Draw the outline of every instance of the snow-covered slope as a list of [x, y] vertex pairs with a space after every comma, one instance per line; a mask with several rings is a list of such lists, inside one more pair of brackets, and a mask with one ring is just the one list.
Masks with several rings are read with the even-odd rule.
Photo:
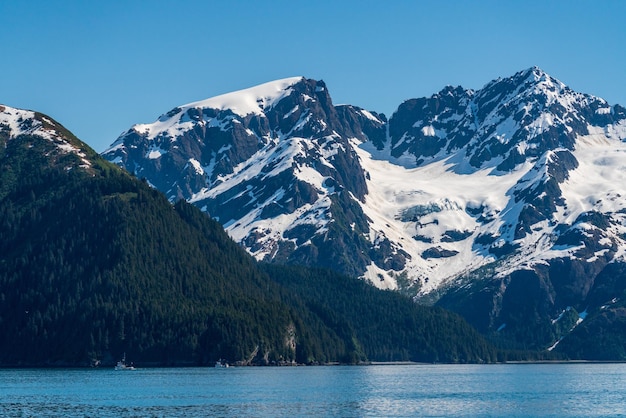
[[130, 129], [144, 134], [147, 139], [154, 140], [156, 137], [166, 135], [173, 138], [191, 129], [197, 125], [208, 127], [216, 127], [225, 126], [226, 120], [221, 122], [215, 118], [208, 118], [202, 121], [194, 113], [194, 109], [202, 109], [206, 108], [231, 112], [236, 115], [244, 118], [249, 115], [262, 115], [276, 103], [291, 93], [291, 87], [298, 82], [302, 81], [302, 77], [294, 77], [268, 83], [240, 91], [222, 95], [178, 107], [160, 117], [157, 122], [150, 124], [136, 124]]
[[421, 292], [426, 293], [461, 275], [506, 256], [508, 269], [499, 270], [499, 274], [563, 255], [563, 250], [555, 250], [552, 244], [561, 234], [564, 225], [572, 225], [580, 215], [597, 207], [599, 202], [605, 202], [602, 212], [618, 212], [626, 201], [616, 196], [626, 196], [626, 188], [621, 180], [625, 161], [626, 116], [622, 107], [611, 107], [602, 99], [574, 92], [536, 67], [509, 78], [493, 81], [477, 92], [448, 88], [428, 99], [406, 101], [390, 119], [390, 137], [384, 148], [376, 148], [370, 143], [359, 144], [361, 161], [369, 174], [368, 189], [364, 211], [372, 220], [372, 229], [398, 243], [410, 254], [420, 254], [407, 264], [408, 277], [422, 282]]
[[[626, 239], [626, 109], [589, 95], [576, 92], [535, 66], [507, 78], [493, 80], [477, 91], [451, 86], [428, 98], [411, 99], [401, 104], [388, 121], [384, 115], [351, 106], [334, 106], [324, 82], [299, 77], [286, 79], [175, 108], [151, 124], [136, 125], [116, 141], [104, 156], [143, 177], [173, 200], [184, 198], [196, 204], [221, 222], [234, 239], [260, 260], [324, 266], [367, 279], [378, 287], [396, 289], [459, 311], [483, 331], [496, 333], [509, 332], [513, 340], [524, 340], [529, 316], [537, 316], [542, 325], [562, 312], [582, 312], [605, 284], [608, 269], [625, 262]], [[550, 346], [563, 335], [553, 325], [536, 343]]]
[[87, 167], [91, 165], [80, 145], [78, 140], [59, 124], [46, 116], [36, 112], [9, 107], [0, 104], [0, 142], [11, 140], [21, 136], [35, 136], [44, 138], [54, 144], [59, 153], [71, 153], [77, 155], [80, 159], [83, 165]]

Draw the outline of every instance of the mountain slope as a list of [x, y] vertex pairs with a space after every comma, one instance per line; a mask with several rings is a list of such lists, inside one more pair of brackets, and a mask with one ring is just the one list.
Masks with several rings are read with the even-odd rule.
[[[289, 273], [278, 268], [267, 273], [227, 235], [221, 226], [184, 200], [172, 206], [162, 194], [97, 155], [56, 122], [46, 116], [3, 106], [0, 112], [0, 292], [0, 366], [72, 366], [98, 363], [113, 364], [125, 351], [129, 359], [144, 365], [210, 364], [220, 358], [243, 364], [379, 360], [493, 361], [497, 352], [456, 315], [435, 310], [420, 310], [407, 299], [400, 300], [382, 292], [376, 295], [354, 286], [347, 290], [346, 280], [329, 282], [329, 291], [339, 299], [363, 303], [368, 298], [376, 297], [380, 309], [390, 306], [384, 321], [399, 323], [407, 312], [416, 320], [436, 324], [429, 330], [401, 328], [407, 338], [384, 342], [375, 347], [355, 333], [355, 320], [331, 305], [318, 312], [305, 303], [307, 291], [302, 285], [286, 289], [277, 278]], [[462, 332], [444, 338], [431, 330], [453, 328]], [[373, 327], [384, 319], [371, 317]], [[308, 273], [314, 280], [325, 273]], [[428, 350], [415, 346], [426, 341]], [[447, 346], [456, 348], [447, 354]]]
[[[172, 202], [183, 197], [201, 208], [223, 224], [236, 241], [243, 243], [257, 259], [332, 267], [342, 265], [342, 272], [354, 275], [361, 274], [368, 262], [370, 251], [379, 259], [385, 257], [371, 247], [364, 236], [368, 232], [367, 223], [359, 203], [367, 192], [364, 173], [347, 138], [360, 134], [360, 125], [380, 127], [384, 122], [368, 112], [339, 111], [333, 106], [324, 82], [297, 78], [290, 78], [179, 107], [163, 115], [154, 124], [136, 125], [123, 135], [103, 155], [164, 191]], [[345, 127], [343, 121], [348, 112], [352, 118], [352, 126]]]
[[609, 299], [591, 304], [597, 279], [607, 269], [624, 262], [626, 197], [623, 172], [626, 131], [626, 109], [593, 96], [576, 92], [535, 66], [509, 77], [493, 80], [477, 91], [451, 86], [430, 97], [406, 100], [390, 118], [352, 106], [333, 106], [325, 83], [301, 78], [288, 79], [176, 108], [149, 125], [137, 125], [121, 136], [103, 155], [165, 191], [172, 201], [184, 197], [220, 221], [232, 237], [259, 260], [321, 266], [366, 278], [378, 287], [395, 289], [461, 312], [482, 331], [508, 343], [550, 348], [575, 327], [558, 326], [562, 312], [593, 312], [621, 294], [615, 287]]

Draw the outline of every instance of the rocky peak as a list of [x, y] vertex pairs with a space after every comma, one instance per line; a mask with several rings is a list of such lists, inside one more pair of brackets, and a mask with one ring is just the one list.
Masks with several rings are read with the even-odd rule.
[[357, 140], [361, 142], [371, 142], [376, 148], [381, 149], [384, 147], [387, 140], [387, 119], [385, 115], [381, 113], [373, 112], [355, 106], [347, 105], [340, 105], [335, 107], [339, 117], [343, 124], [343, 131], [346, 136]]
[[401, 104], [398, 109], [392, 116], [389, 122], [390, 145], [393, 157], [399, 157], [405, 154], [411, 154], [415, 156], [418, 165], [424, 161], [424, 157], [433, 157], [442, 150], [447, 148], [451, 149], [460, 146], [463, 141], [458, 144], [458, 139], [448, 140], [448, 132], [453, 132], [464, 117], [473, 92], [462, 88], [449, 86], [429, 98], [410, 99]]
[[[365, 141], [370, 137], [385, 141], [385, 117], [352, 107], [335, 108], [325, 82], [299, 77], [277, 81], [175, 108], [151, 124], [136, 125], [123, 135], [104, 154], [107, 158], [143, 177], [166, 194], [172, 202], [183, 197], [197, 205], [224, 224], [236, 241], [242, 243], [259, 259], [287, 261], [300, 260], [316, 264], [328, 262], [334, 252], [343, 252], [355, 233], [333, 226], [332, 222], [348, 222], [368, 230], [360, 208], [353, 200], [362, 201], [367, 192], [365, 174], [350, 141], [354, 139]], [[357, 266], [348, 271], [357, 274], [365, 267], [365, 262], [357, 257], [352, 262]], [[353, 251], [359, 255], [368, 249], [357, 245]]]
[[468, 161], [473, 170], [491, 167], [506, 173], [528, 159], [536, 159], [548, 150], [559, 148], [573, 150], [577, 136], [590, 134], [589, 126], [612, 129], [614, 125], [625, 118], [620, 106], [612, 108], [602, 99], [573, 91], [562, 82], [552, 77], [538, 67], [531, 67], [510, 77], [493, 80], [477, 91], [466, 90], [449, 86], [429, 98], [410, 99], [403, 103], [390, 119], [389, 128], [391, 153], [395, 158], [413, 156], [417, 166], [449, 157], [451, 153], [460, 153], [459, 161]]
[[[236, 171], [238, 166], [260, 152], [265, 152], [292, 138], [306, 138], [311, 146], [342, 149], [338, 154], [349, 151], [346, 137], [342, 135], [343, 128], [324, 82], [297, 77], [272, 82], [175, 108], [161, 116], [155, 123], [135, 125], [118, 139], [104, 154], [107, 158], [148, 179], [158, 188], [165, 190], [171, 201], [181, 198], [189, 199], [203, 189], [211, 188]], [[347, 187], [359, 197], [365, 193], [363, 176], [347, 174], [352, 157], [342, 159], [346, 162], [337, 170], [344, 179]]]

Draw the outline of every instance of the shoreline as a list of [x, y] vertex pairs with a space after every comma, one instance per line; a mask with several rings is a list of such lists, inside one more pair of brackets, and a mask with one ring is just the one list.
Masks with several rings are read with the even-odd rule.
[[[556, 364], [625, 364], [626, 360], [578, 360], [523, 360], [499, 362], [487, 363], [453, 363], [437, 362], [433, 363], [425, 362], [403, 361], [373, 361], [349, 364], [351, 363], [332, 362], [309, 364], [298, 363], [280, 364], [257, 365], [229, 364], [229, 368], [263, 368], [267, 367], [276, 368], [309, 367], [355, 366], [353, 367], [376, 366], [438, 366], [442, 365], [451, 366], [482, 365], [480, 366], [501, 365], [519, 365]], [[108, 365], [88, 366], [84, 364], [44, 365], [0, 365], [0, 370], [21, 369], [88, 369], [101, 370], [114, 369], [114, 365]], [[163, 365], [151, 363], [136, 363], [136, 369], [159, 369], [192, 368], [205, 368], [210, 369], [215, 367], [211, 365], [185, 364], [179, 364]]]

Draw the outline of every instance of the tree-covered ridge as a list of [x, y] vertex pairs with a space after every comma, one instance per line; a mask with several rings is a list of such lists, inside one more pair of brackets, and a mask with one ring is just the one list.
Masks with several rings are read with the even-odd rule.
[[308, 309], [327, 323], [332, 324], [343, 339], [354, 343], [351, 360], [439, 362], [495, 362], [499, 358], [496, 349], [458, 315], [446, 310], [417, 305], [409, 298], [397, 292], [379, 290], [364, 282], [326, 270], [291, 266], [287, 267], [268, 264], [262, 267], [275, 280], [304, 302]]

